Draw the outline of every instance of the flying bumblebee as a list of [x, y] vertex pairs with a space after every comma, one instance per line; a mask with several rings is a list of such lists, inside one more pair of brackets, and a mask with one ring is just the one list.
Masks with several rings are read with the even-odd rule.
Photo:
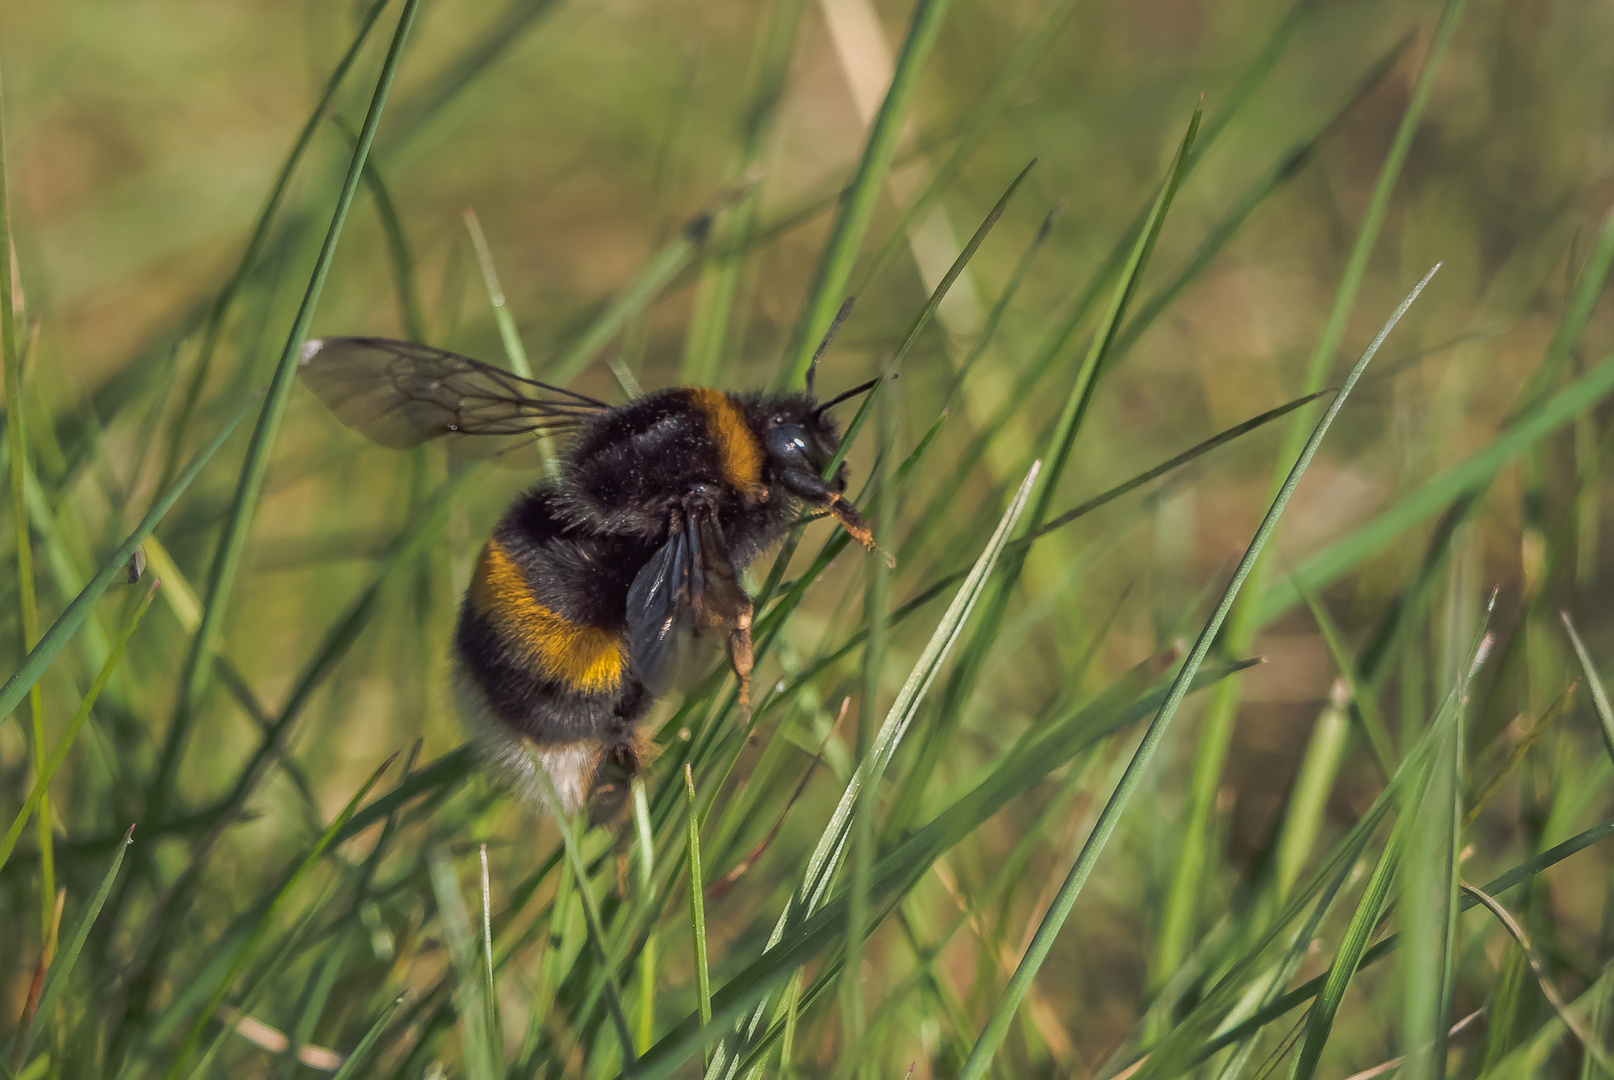
[[487, 758], [527, 800], [541, 804], [533, 759], [541, 761], [569, 815], [587, 806], [596, 822], [617, 817], [650, 746], [637, 725], [703, 643], [724, 643], [746, 706], [752, 659], [752, 604], [739, 579], [742, 570], [790, 529], [804, 506], [827, 512], [870, 551], [874, 540], [855, 507], [844, 498], [846, 467], [823, 479], [839, 442], [828, 408], [873, 388], [877, 379], [820, 404], [813, 393], [814, 358], [804, 394], [737, 394], [695, 386], [658, 389], [620, 407], [421, 344], [373, 337], [339, 337], [308, 341], [301, 356], [300, 378], [344, 423], [384, 446], [403, 449], [439, 439], [464, 456], [491, 457], [533, 445], [538, 435], [567, 437], [555, 474], [511, 503], [481, 551], [459, 613], [453, 646], [455, 695]]

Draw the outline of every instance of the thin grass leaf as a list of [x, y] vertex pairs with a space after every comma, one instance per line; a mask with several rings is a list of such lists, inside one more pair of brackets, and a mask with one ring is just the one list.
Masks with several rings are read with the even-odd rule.
[[[1202, 1043], [1191, 1059], [1193, 1064], [1202, 1063], [1229, 1046], [1247, 1037], [1296, 1008], [1315, 999], [1325, 983], [1326, 974], [1314, 978], [1287, 992], [1246, 1019]], [[1539, 874], [1573, 855], [1614, 834], [1614, 818], [1610, 818], [1577, 834], [1491, 880], [1480, 888], [1492, 897], [1533, 880]], [[1392, 934], [1367, 950], [1358, 967], [1365, 968], [1393, 952], [1401, 943], [1399, 934]], [[1479, 902], [1464, 893], [1459, 900], [1459, 911], [1465, 911]]]
[[1596, 713], [1600, 722], [1600, 732], [1607, 752], [1614, 760], [1614, 712], [1600, 678], [1590, 657], [1567, 611], [1561, 611], [1560, 616], [1584, 675], [1594, 703]]
[[491, 305], [508, 365], [511, 371], [521, 378], [532, 379], [532, 370], [516, 324], [506, 302], [489, 246], [478, 217], [473, 208], [466, 207], [462, 215]]
[[36, 1021], [26, 1032], [14, 1033], [11, 1047], [16, 1053], [3, 1055], [20, 1060], [28, 1057], [42, 1018], [48, 1021], [77, 961], [79, 955], [116, 879], [135, 828], [131, 825], [103, 868], [96, 891], [81, 912], [65, 944], [55, 957], [50, 967], [35, 1015]]
[[[892, 704], [864, 759], [858, 765], [807, 863], [800, 885], [782, 912], [763, 954], [783, 941], [787, 930], [818, 909], [845, 850], [854, 808], [864, 787], [873, 791], [956, 640], [1026, 504], [1040, 468], [1035, 462], [1006, 510], [988, 544], [943, 617]], [[726, 1037], [712, 1061], [707, 1075], [738, 1059], [737, 1031]], [[661, 1065], [673, 1069], [681, 1059], [666, 1053], [656, 1054], [660, 1044], [651, 1051]], [[760, 1002], [746, 1034], [754, 1033], [767, 1003]]]
[[[697, 987], [697, 1000], [702, 1026], [710, 1025], [711, 1020], [711, 991], [708, 966], [706, 926], [704, 904], [705, 878], [702, 870], [699, 831], [700, 820], [691, 767], [686, 763], [684, 773], [688, 810], [688, 858], [690, 869], [690, 918]], [[709, 1052], [704, 1063], [710, 1065]]]
[[[26, 478], [29, 469], [23, 379], [23, 362], [17, 336], [15, 299], [20, 291], [13, 279], [13, 247], [7, 178], [8, 164], [5, 134], [3, 89], [0, 89], [0, 265], [0, 361], [3, 365], [9, 459], [9, 473], [22, 649], [30, 653], [39, 642], [39, 623]], [[50, 940], [56, 894], [53, 839], [48, 787], [36, 783], [40, 809], [37, 830], [40, 864], [41, 942]], [[44, 775], [47, 752], [42, 695], [36, 680], [28, 689], [30, 761], [36, 778]], [[9, 708], [0, 713], [0, 723], [12, 712]]]
[[912, 105], [921, 72], [938, 36], [951, 0], [916, 0], [902, 47], [896, 59], [891, 83], [869, 129], [852, 183], [840, 200], [839, 209], [797, 322], [781, 373], [781, 386], [794, 386], [803, 383], [814, 347], [827, 330], [845, 294], [848, 281], [894, 157], [899, 136]]
[[484, 988], [476, 960], [478, 949], [468, 913], [461, 895], [458, 877], [448, 856], [440, 849], [434, 849], [427, 860], [439, 918], [458, 983], [457, 1011], [461, 1022], [461, 1048], [469, 1080], [495, 1080], [502, 1075], [501, 1054], [488, 1022], [488, 1005], [483, 999]]
[[112, 584], [125, 574], [129, 560], [256, 402], [254, 398], [245, 401], [210, 443], [197, 454], [176, 479], [173, 484], [152, 506], [145, 516], [80, 593], [65, 609], [0, 689], [0, 723], [4, 722], [66, 644], [84, 624], [95, 604]]
[[420, 0], [405, 0], [327, 231], [298, 310], [290, 328], [255, 427], [216, 549], [209, 575], [201, 624], [193, 637], [181, 676], [179, 697], [147, 795], [147, 804], [154, 817], [161, 817], [204, 690], [211, 673], [211, 664], [266, 474], [271, 453], [305, 341], [368, 157]]
[[242, 945], [212, 990], [171, 1060], [170, 1066], [164, 1073], [166, 1080], [175, 1080], [182, 1075], [190, 1057], [200, 1045], [203, 1033], [238, 977], [242, 974], [270, 933], [273, 921], [297, 886], [317, 864], [362, 803], [364, 798], [394, 761], [395, 754], [375, 770], [321, 835], [281, 887], [269, 900], [263, 911], [246, 935]]
[[[1231, 741], [1233, 719], [1241, 690], [1237, 679], [1220, 688], [1201, 727], [1179, 852], [1166, 898], [1152, 963], [1156, 976], [1176, 968], [1185, 954], [1204, 892], [1204, 854], [1213, 842], [1208, 832], [1213, 815], [1216, 791]], [[1307, 393], [1322, 389], [1341, 343], [1397, 182], [1466, 0], [1448, 0], [1416, 83], [1377, 178], [1324, 323], [1303, 374], [1302, 389]], [[1235, 656], [1248, 652], [1263, 620], [1256, 614], [1267, 591], [1267, 567], [1259, 564], [1253, 585], [1230, 615], [1226, 646]], [[1277, 461], [1289, 461], [1297, 454], [1306, 436], [1305, 425], [1297, 419], [1287, 430]], [[1282, 471], [1274, 471], [1268, 498], [1272, 498], [1282, 483]]]
[[331, 1080], [356, 1080], [361, 1075], [359, 1071], [368, 1061], [370, 1055], [397, 1009], [406, 999], [406, 995], [401, 995], [387, 1005], [377, 1017], [356, 1046], [348, 1055], [339, 1069], [332, 1075]]
[[158, 487], [166, 486], [178, 465], [189, 427], [201, 398], [222, 333], [227, 316], [268, 243], [271, 226], [285, 198], [292, 177], [329, 110], [337, 92], [389, 0], [375, 0], [361, 18], [355, 36], [331, 72], [322, 91], [276, 175], [236, 267], [208, 308], [198, 355], [180, 405], [169, 428], [168, 448]]
[[1595, 1036], [1574, 1014], [1566, 1004], [1553, 983], [1545, 963], [1523, 928], [1507, 909], [1496, 900], [1476, 887], [1462, 883], [1462, 891], [1497, 918], [1524, 953], [1543, 995], [1564, 1025], [1582, 1045], [1588, 1056], [1606, 1075], [1614, 1075], [1614, 1064]]
[[536, 758], [532, 762], [535, 776], [546, 807], [561, 832], [567, 859], [584, 913], [589, 942], [595, 953], [595, 959], [608, 974], [604, 990], [611, 1022], [617, 1036], [626, 1074], [636, 1073], [635, 1063], [639, 1059], [621, 1001], [621, 994], [606, 946], [606, 938], [597, 904], [588, 886], [587, 866], [582, 859], [572, 821], [562, 812], [561, 801], [545, 766]]
[[582, 334], [546, 367], [543, 376], [549, 382], [563, 386], [580, 373], [630, 320], [645, 310], [670, 282], [691, 263], [703, 243], [710, 224], [710, 213], [705, 213], [697, 217], [657, 251], [640, 271], [592, 321]]
[[1104, 846], [1154, 754], [1262, 548], [1270, 536], [1328, 430], [1360, 376], [1385, 339], [1439, 268], [1437, 263], [1395, 311], [1348, 376], [1325, 415], [1321, 418], [1264, 518], [1217, 607], [1180, 670], [1165, 701], [1084, 844], [1056, 898], [1042, 922], [960, 1074], [960, 1080], [977, 1080], [984, 1075], [1038, 969], [1042, 964]]
[[45, 807], [45, 794], [53, 777], [65, 760], [94, 705], [126, 651], [135, 630], [159, 589], [160, 581], [154, 581], [130, 617], [102, 667], [82, 699], [78, 709], [60, 736], [50, 755], [37, 772], [34, 784], [13, 822], [0, 842], [0, 869], [4, 866], [11, 854], [28, 818]]
[[1300, 597], [1291, 578], [1298, 579], [1314, 591], [1328, 587], [1381, 551], [1404, 532], [1442, 510], [1467, 493], [1484, 488], [1513, 457], [1599, 403], [1614, 390], [1614, 356], [1610, 356], [1550, 398], [1528, 409], [1486, 446], [1435, 477], [1373, 519], [1301, 561], [1290, 575], [1271, 584], [1261, 596], [1257, 618], [1264, 626], [1298, 602]]

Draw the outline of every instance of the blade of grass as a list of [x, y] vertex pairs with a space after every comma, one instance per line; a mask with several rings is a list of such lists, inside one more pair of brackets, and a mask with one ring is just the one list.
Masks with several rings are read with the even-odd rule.
[[[847, 846], [854, 809], [864, 788], [874, 790], [974, 606], [1030, 496], [1041, 463], [1034, 463], [1002, 516], [995, 531], [937, 627], [886, 714], [866, 756], [859, 763], [808, 860], [801, 883], [779, 918], [763, 954], [777, 945], [789, 931], [819, 908]], [[738, 1059], [741, 1025], [727, 1036], [712, 1060], [710, 1072]], [[766, 1008], [766, 997], [757, 1005], [746, 1035], [753, 1034]]]
[[564, 385], [579, 374], [627, 323], [646, 308], [676, 276], [690, 264], [704, 242], [711, 223], [711, 214], [707, 212], [698, 216], [656, 252], [640, 271], [590, 324], [584, 332], [547, 366], [543, 378], [558, 385]]
[[562, 811], [560, 799], [547, 770], [540, 761], [533, 760], [533, 769], [546, 807], [561, 832], [567, 858], [584, 914], [589, 942], [595, 953], [595, 960], [608, 972], [605, 995], [611, 1022], [617, 1036], [626, 1074], [633, 1075], [638, 1057], [629, 1025], [621, 1001], [621, 995], [606, 946], [606, 939], [598, 906], [588, 885], [587, 869], [578, 846], [574, 825]]
[[15, 1060], [26, 1060], [41, 1023], [39, 1018], [49, 1019], [75, 965], [82, 949], [118, 874], [128, 845], [132, 843], [133, 825], [131, 825], [103, 868], [97, 888], [80, 914], [64, 946], [57, 954], [49, 970], [35, 1015], [37, 1021], [27, 1031], [14, 1033], [11, 1045], [15, 1053]]
[[745, 186], [734, 205], [715, 220], [713, 240], [702, 267], [686, 332], [681, 379], [685, 385], [716, 386], [734, 318], [742, 267], [748, 254], [743, 248], [756, 227], [758, 200], [754, 179], [760, 171], [783, 93], [806, 0], [771, 0], [761, 20], [752, 54], [749, 100], [733, 162], [727, 174], [729, 184]]
[[509, 310], [483, 229], [473, 208], [466, 207], [462, 215], [493, 310], [496, 323], [509, 369], [521, 378], [532, 379], [532, 370], [512, 314]]
[[1468, 492], [1484, 488], [1514, 456], [1597, 404], [1614, 390], [1614, 356], [1610, 356], [1550, 398], [1525, 411], [1486, 446], [1435, 477], [1373, 519], [1300, 562], [1290, 575], [1271, 584], [1261, 598], [1256, 617], [1263, 626], [1300, 601], [1292, 577], [1314, 591], [1330, 586], [1409, 529], [1437, 513]]
[[146, 798], [150, 816], [160, 819], [173, 786], [173, 780], [211, 672], [211, 662], [230, 599], [278, 429], [287, 403], [301, 352], [382, 115], [420, 0], [405, 0], [331, 219], [330, 224], [268, 389], [218, 541], [208, 579], [201, 624], [192, 639], [181, 676], [179, 696]]
[[384, 1008], [353, 1050], [349, 1053], [341, 1066], [332, 1076], [331, 1080], [355, 1080], [360, 1074], [358, 1070], [366, 1064], [370, 1055], [397, 1009], [405, 1000], [405, 996], [401, 995]]
[[1116, 788], [1100, 814], [1057, 895], [959, 1075], [961, 1080], [977, 1080], [984, 1075], [1036, 973], [1040, 968], [1104, 846], [1131, 797], [1238, 594], [1328, 430], [1360, 376], [1385, 339], [1438, 270], [1438, 264], [1422, 280], [1395, 311], [1353, 369], [1323, 417], [1318, 422], [1252, 540], [1209, 622], [1206, 624]]
[[65, 609], [0, 689], [0, 724], [13, 711], [61, 650], [84, 624], [95, 604], [110, 586], [124, 575], [130, 558], [245, 416], [256, 398], [247, 400], [225, 424], [215, 438], [196, 455], [165, 493], [155, 502], [141, 521], [80, 593]]
[[[691, 766], [686, 763], [684, 770], [684, 779], [687, 796], [688, 816], [687, 844], [690, 873], [690, 920], [697, 986], [697, 1002], [703, 1027], [711, 1023], [711, 991], [708, 966], [706, 926], [704, 904], [705, 880], [702, 869], [699, 833], [700, 819]], [[711, 1058], [708, 1050], [703, 1055], [703, 1064], [710, 1066]]]
[[480, 1000], [484, 991], [476, 960], [477, 946], [452, 862], [440, 847], [431, 852], [428, 860], [431, 882], [437, 903], [438, 915], [458, 983], [458, 1013], [461, 1026], [461, 1050], [469, 1080], [494, 1080], [502, 1074], [499, 1054], [487, 1023], [487, 1002]]
[[1614, 760], [1614, 712], [1600, 678], [1590, 657], [1567, 611], [1561, 611], [1560, 615], [1589, 688], [1600, 725], [1600, 733], [1606, 750]]
[[895, 154], [897, 143], [917, 90], [918, 78], [938, 36], [951, 0], [916, 0], [904, 42], [896, 59], [893, 77], [869, 130], [851, 186], [841, 198], [838, 211], [787, 349], [780, 380], [782, 387], [802, 384], [815, 346], [827, 330], [845, 294], [846, 287]]
[[343, 827], [358, 809], [364, 798], [394, 761], [394, 754], [372, 773], [314, 844], [276, 893], [271, 896], [262, 913], [248, 931], [241, 947], [215, 985], [170, 1061], [164, 1080], [175, 1080], [182, 1075], [189, 1058], [199, 1046], [206, 1027], [212, 1020], [238, 977], [242, 974], [270, 933], [275, 916], [281, 911], [298, 884], [304, 879], [338, 837]]
[[[1023, 527], [1029, 536], [1043, 524], [1076, 439], [1111, 343], [1148, 262], [1166, 215], [1183, 178], [1186, 158], [1193, 146], [1202, 114], [1202, 105], [1195, 110], [1166, 175], [1166, 179], [1133, 246], [1087, 354], [1075, 376], [1060, 415], [1045, 446], [1043, 460], [1048, 462]], [[951, 718], [961, 714], [960, 704], [970, 696], [1026, 560], [1024, 550], [1009, 551], [1003, 571], [973, 635], [943, 690], [941, 721], [931, 727], [893, 801], [888, 828], [902, 828], [917, 813], [918, 801], [937, 765], [951, 733]]]
[[161, 581], [154, 581], [130, 617], [102, 667], [84, 696], [76, 712], [60, 736], [50, 755], [36, 774], [34, 785], [13, 822], [0, 842], [0, 868], [4, 867], [30, 815], [36, 812], [44, 813], [46, 791], [57, 770], [65, 760], [94, 705], [123, 656], [136, 628], [158, 590]]
[[[13, 248], [7, 180], [8, 164], [5, 136], [3, 89], [0, 89], [0, 359], [3, 363], [11, 498], [22, 648], [25, 656], [35, 648], [40, 637], [33, 555], [33, 542], [26, 494], [28, 463], [22, 360], [17, 335], [15, 299], [19, 291], [13, 277]], [[56, 895], [53, 840], [48, 787], [39, 784], [48, 757], [41, 690], [36, 680], [28, 689], [30, 758], [40, 798], [37, 828], [40, 863], [41, 942], [50, 939], [54, 917]], [[11, 712], [9, 708], [0, 714], [0, 723]]]
[[[1316, 977], [1286, 993], [1237, 1025], [1216, 1034], [1197, 1048], [1193, 1063], [1202, 1063], [1232, 1044], [1245, 1038], [1296, 1008], [1314, 999], [1325, 984], [1326, 975]], [[1532, 880], [1539, 874], [1567, 858], [1614, 834], [1614, 817], [1587, 829], [1498, 876], [1481, 888], [1488, 894], [1494, 896]], [[1365, 968], [1397, 949], [1402, 935], [1392, 934], [1366, 951], [1358, 967]], [[1459, 900], [1459, 911], [1465, 911], [1479, 902], [1464, 893]]]
[[170, 427], [167, 454], [158, 488], [165, 487], [174, 473], [221, 338], [226, 317], [269, 241], [271, 226], [284, 200], [291, 180], [347, 74], [389, 0], [375, 0], [362, 17], [353, 39], [332, 71], [319, 98], [282, 163], [236, 267], [207, 310], [202, 330], [202, 342], [186, 390]]
[[[1164, 905], [1151, 968], [1155, 982], [1178, 967], [1186, 953], [1205, 895], [1206, 856], [1215, 846], [1209, 832], [1214, 815], [1215, 800], [1232, 735], [1232, 725], [1241, 689], [1237, 678], [1219, 687], [1201, 724], [1180, 843]], [[1447, 0], [1423, 66], [1379, 173], [1323, 327], [1303, 373], [1302, 390], [1307, 393], [1322, 388], [1339, 349], [1393, 193], [1466, 0]], [[1262, 621], [1257, 614], [1267, 588], [1267, 568], [1258, 564], [1254, 583], [1230, 615], [1226, 646], [1232, 655], [1248, 654]], [[1306, 437], [1306, 427], [1297, 419], [1287, 431], [1278, 462], [1292, 460]], [[1282, 472], [1273, 473], [1269, 500], [1282, 483]]]

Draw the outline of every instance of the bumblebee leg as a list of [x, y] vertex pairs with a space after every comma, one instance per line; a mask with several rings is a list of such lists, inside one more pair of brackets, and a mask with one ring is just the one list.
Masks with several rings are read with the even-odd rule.
[[875, 541], [869, 527], [855, 507], [839, 493], [832, 493], [827, 508], [829, 513], [834, 516], [850, 536], [872, 553], [880, 555], [889, 567], [895, 567], [894, 556], [880, 548]]
[[754, 659], [751, 630], [754, 607], [748, 598], [737, 616], [735, 625], [730, 629], [728, 643], [729, 658], [737, 679], [738, 687], [738, 702], [743, 715], [748, 722], [750, 715], [750, 680]]

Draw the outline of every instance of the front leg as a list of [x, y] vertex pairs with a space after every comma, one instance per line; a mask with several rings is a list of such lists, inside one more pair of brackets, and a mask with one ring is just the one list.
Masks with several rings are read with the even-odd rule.
[[894, 565], [894, 561], [889, 554], [880, 551], [867, 524], [854, 506], [838, 491], [832, 488], [818, 475], [808, 470], [784, 470], [779, 475], [780, 483], [788, 490], [810, 504], [821, 507], [836, 518], [849, 535], [872, 553], [881, 553], [889, 565]]

